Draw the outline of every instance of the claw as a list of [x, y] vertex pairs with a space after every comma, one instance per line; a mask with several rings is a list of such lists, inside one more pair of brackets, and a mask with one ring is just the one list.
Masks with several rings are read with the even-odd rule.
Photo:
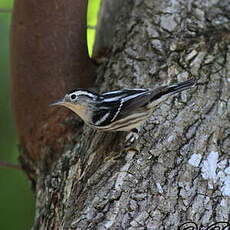
[[129, 147], [128, 148], [133, 145], [134, 145], [138, 138], [139, 138], [139, 133], [138, 135], [139, 130], [136, 128], [134, 129], [126, 136], [125, 147], [125, 148]]

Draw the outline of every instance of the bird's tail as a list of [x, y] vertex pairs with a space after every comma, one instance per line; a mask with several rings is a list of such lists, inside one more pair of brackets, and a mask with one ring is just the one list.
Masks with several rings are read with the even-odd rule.
[[153, 92], [151, 100], [152, 102], [161, 98], [166, 95], [171, 95], [182, 91], [191, 88], [193, 85], [194, 87], [195, 82], [192, 78], [191, 80], [183, 81], [185, 82], [180, 82], [180, 83], [167, 86], [165, 86], [161, 87], [154, 91]]
[[172, 84], [174, 85], [167, 86], [166, 92], [165, 92], [166, 94], [171, 93], [175, 93], [191, 88], [193, 85], [194, 87], [195, 81], [191, 79], [192, 80], [186, 80], [188, 81], [181, 82], [177, 84]]

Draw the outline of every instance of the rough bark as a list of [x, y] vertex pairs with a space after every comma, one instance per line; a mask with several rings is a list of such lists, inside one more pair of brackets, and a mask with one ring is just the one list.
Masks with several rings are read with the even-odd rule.
[[116, 25], [114, 39], [110, 58], [98, 70], [98, 83], [101, 91], [127, 87], [154, 87], [159, 84], [181, 81], [192, 77], [197, 80], [197, 86], [191, 90], [170, 98], [157, 108], [141, 130], [138, 142], [134, 149], [125, 151], [123, 147], [125, 133], [102, 133], [85, 126], [81, 134], [76, 135], [77, 144], [71, 146], [52, 166], [47, 174], [39, 175], [36, 184], [36, 199], [37, 203], [34, 229], [176, 229], [187, 220], [194, 221], [199, 226], [206, 226], [219, 221], [229, 221], [230, 193], [229, 137], [230, 133], [229, 120], [229, 104], [230, 28], [229, 22], [230, 8], [228, 1], [216, 0], [181, 1], [177, 0], [154, 1], [126, 0], [122, 5]]
[[115, 27], [116, 26], [110, 26], [116, 24], [116, 19], [117, 19], [120, 12], [120, 8], [121, 8], [123, 4], [123, 0], [112, 1], [110, 0], [102, 0], [101, 2], [97, 25], [96, 28], [96, 33], [92, 56], [98, 63], [103, 62], [103, 60], [108, 54], [113, 45], [113, 38]]

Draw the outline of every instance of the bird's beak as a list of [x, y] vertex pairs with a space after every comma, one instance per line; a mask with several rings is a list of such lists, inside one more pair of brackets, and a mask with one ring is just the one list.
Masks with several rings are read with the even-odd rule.
[[49, 106], [53, 106], [62, 105], [64, 104], [64, 100], [62, 99], [60, 100], [59, 100], [50, 104], [49, 105]]

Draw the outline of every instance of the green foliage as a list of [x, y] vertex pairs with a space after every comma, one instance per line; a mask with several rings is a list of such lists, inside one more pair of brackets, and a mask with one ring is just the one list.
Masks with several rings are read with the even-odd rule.
[[94, 44], [95, 36], [96, 27], [97, 21], [97, 17], [100, 6], [100, 4], [101, 0], [89, 0], [88, 3], [87, 21], [87, 27], [88, 25], [87, 33], [87, 37], [88, 51], [90, 56], [92, 56], [93, 44]]
[[[27, 179], [24, 173], [15, 169], [7, 169], [0, 167], [0, 229], [6, 229], [10, 230], [21, 229], [30, 229], [33, 220], [34, 210], [34, 203], [32, 197], [32, 193]], [[17, 159], [18, 155], [16, 135], [10, 105], [9, 90], [9, 41], [10, 13], [0, 13], [0, 34], [1, 38], [0, 43], [0, 129], [0, 160], [9, 161], [7, 162], [17, 163]]]
[[0, 8], [2, 8], [11, 9], [13, 4], [13, 0], [0, 0]]
[[[15, 230], [29, 230], [33, 222], [34, 210], [34, 206], [35, 206], [28, 181], [24, 173], [15, 169], [7, 169], [0, 167], [0, 229]], [[10, 103], [9, 92], [9, 35], [10, 21], [11, 13], [0, 13], [0, 160], [9, 161], [7, 162], [17, 163], [18, 154], [17, 145], [18, 141], [17, 141]], [[89, 0], [87, 19], [88, 28], [87, 33], [87, 37], [89, 54], [91, 55], [95, 34], [95, 29], [97, 21], [97, 15], [100, 4], [100, 0]], [[0, 0], [0, 9], [11, 9], [12, 7], [13, 0]]]

